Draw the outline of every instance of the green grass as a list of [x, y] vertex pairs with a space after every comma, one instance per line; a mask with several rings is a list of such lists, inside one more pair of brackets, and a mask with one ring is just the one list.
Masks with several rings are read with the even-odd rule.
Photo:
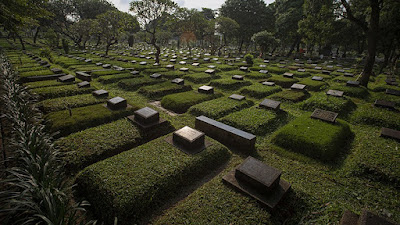
[[59, 111], [50, 113], [45, 116], [47, 123], [50, 132], [59, 132], [58, 136], [65, 136], [74, 132], [77, 132], [81, 130], [99, 125], [133, 114], [133, 112], [137, 107], [128, 108], [124, 110], [113, 111], [107, 108], [102, 104], [93, 105], [84, 107], [74, 108], [72, 110], [72, 115], [71, 117], [68, 110]]
[[276, 86], [271, 86], [263, 85], [259, 83], [256, 83], [252, 85], [247, 87], [243, 87], [240, 91], [241, 94], [250, 96], [258, 99], [263, 98], [275, 93], [282, 91], [282, 90], [280, 87]]
[[190, 92], [185, 92], [168, 95], [164, 97], [163, 98], [161, 102], [162, 106], [167, 109], [171, 110], [178, 113], [183, 113], [187, 111], [190, 107], [199, 103], [217, 98], [221, 97], [222, 95], [221, 93], [209, 94], [204, 94], [193, 91], [188, 91]]
[[254, 104], [253, 102], [249, 100], [245, 100], [239, 101], [228, 98], [221, 98], [213, 100], [212, 100], [201, 103], [191, 107], [188, 112], [196, 116], [198, 116], [203, 115], [210, 118], [217, 119], [226, 115], [232, 112], [241, 110], [242, 109], [247, 108], [253, 105]]
[[210, 86], [218, 87], [219, 88], [229, 90], [236, 90], [242, 87], [251, 85], [252, 83], [249, 81], [245, 81], [235, 80], [231, 78], [226, 78], [224, 79], [220, 79], [214, 80], [210, 82]]
[[337, 85], [335, 86], [331, 86], [330, 89], [335, 90], [344, 91], [344, 95], [352, 97], [361, 98], [368, 98], [370, 94], [369, 94], [368, 90], [364, 87], [352, 87], [341, 85]]
[[[57, 80], [45, 80], [47, 81], [42, 81], [32, 82], [24, 83], [24, 86], [28, 86], [27, 87], [32, 89], [37, 88], [49, 87], [60, 86], [66, 85], [71, 83], [69, 83], [65, 84], [67, 83], [58, 82]], [[78, 81], [74, 81], [73, 84], [78, 83]]]
[[283, 112], [277, 112], [270, 110], [262, 108], [254, 107], [244, 109], [240, 111], [232, 113], [220, 119], [221, 122], [242, 130], [246, 131], [253, 134], [262, 135], [274, 131], [278, 125], [284, 122], [287, 116], [287, 114]]
[[197, 73], [184, 76], [184, 80], [185, 79], [194, 83], [206, 83], [210, 81], [212, 77], [210, 77], [212, 76], [203, 72], [201, 73]]
[[284, 91], [276, 93], [270, 96], [271, 99], [282, 101], [297, 102], [303, 101], [309, 97], [309, 95], [307, 92], [288, 90], [284, 90]]
[[90, 74], [95, 78], [103, 76], [112, 75], [118, 74], [125, 73], [127, 72], [125, 71], [109, 70], [101, 70], [99, 71], [94, 71]]
[[284, 88], [289, 88], [295, 83], [299, 82], [299, 80], [295, 78], [288, 78], [281, 76], [274, 76], [270, 78], [269, 77], [268, 81], [273, 82], [277, 85], [278, 85]]
[[312, 95], [312, 97], [308, 99], [299, 105], [301, 109], [308, 111], [313, 111], [317, 108], [334, 112], [339, 113], [339, 117], [341, 117], [345, 116], [352, 111], [357, 107], [355, 103], [350, 99], [346, 97], [337, 97], [329, 96], [324, 93], [319, 93]]
[[337, 119], [335, 124], [330, 123], [315, 119], [310, 118], [310, 114], [308, 113], [299, 117], [283, 127], [276, 132], [272, 140], [273, 143], [283, 148], [304, 154], [313, 158], [317, 158], [323, 161], [328, 161], [333, 159], [343, 152], [345, 147], [352, 135], [349, 125], [344, 120]]
[[391, 128], [393, 129], [400, 130], [400, 114], [398, 111], [394, 111], [384, 108], [374, 107], [373, 104], [366, 104], [364, 105], [360, 105], [354, 112], [351, 117], [351, 122], [354, 124], [365, 124], [374, 126]]
[[193, 88], [189, 85], [178, 85], [169, 81], [166, 81], [166, 82], [149, 86], [141, 87], [138, 92], [152, 99], [159, 98], [167, 95], [176, 93], [189, 91]]
[[80, 107], [97, 104], [101, 103], [106, 101], [106, 98], [97, 98], [95, 97], [91, 94], [85, 94], [81, 95], [78, 95], [74, 96], [49, 99], [42, 101], [37, 104], [40, 109], [45, 113], [53, 112], [67, 109], [67, 107], [74, 108]]
[[54, 73], [48, 69], [45, 70], [32, 71], [22, 72], [21, 71], [20, 75], [22, 78], [38, 76], [51, 75]]
[[271, 73], [277, 74], [279, 75], [289, 71], [289, 69], [285, 68], [281, 68], [273, 66], [267, 66], [266, 69], [267, 70]]
[[156, 208], [166, 200], [176, 195], [183, 186], [188, 185], [199, 179], [216, 167], [227, 160], [230, 156], [230, 152], [224, 146], [213, 140], [205, 138], [213, 144], [199, 154], [189, 156], [165, 141], [165, 136], [148, 143], [113, 157], [92, 165], [83, 170], [78, 176], [77, 181], [79, 189], [82, 193], [91, 203], [94, 210], [98, 216], [104, 219], [107, 223], [111, 223], [116, 216], [124, 224], [130, 223], [132, 224], [137, 223], [139, 219]]
[[299, 72], [295, 71], [291, 71], [289, 72], [294, 74], [294, 77], [301, 78], [307, 77], [311, 76], [311, 73], [307, 72]]
[[148, 77], [141, 77], [143, 78], [138, 78], [126, 79], [118, 82], [118, 86], [123, 89], [129, 91], [135, 91], [141, 87], [141, 86], [145, 86], [150, 85], [161, 83], [165, 81], [164, 79], [155, 79]]
[[302, 80], [298, 83], [306, 85], [306, 89], [309, 91], [318, 91], [326, 89], [327, 85], [328, 86], [325, 82], [321, 81], [315, 81], [310, 78], [307, 78]]
[[128, 73], [123, 73], [119, 74], [111, 75], [101, 76], [99, 79], [98, 77], [98, 81], [104, 84], [114, 83], [121, 80], [125, 79], [129, 79], [135, 77], [132, 74]]
[[91, 93], [91, 92], [95, 90], [93, 87], [85, 88], [78, 88], [76, 84], [73, 84], [69, 85], [55, 86], [32, 89], [31, 92], [38, 95], [41, 99], [56, 98], [70, 96], [74, 95]]

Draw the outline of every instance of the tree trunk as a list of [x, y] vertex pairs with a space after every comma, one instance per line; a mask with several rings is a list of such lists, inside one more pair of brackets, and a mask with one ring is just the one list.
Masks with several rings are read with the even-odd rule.
[[109, 48], [111, 45], [111, 43], [107, 43], [106, 46], [106, 50], [105, 55], [108, 55]]
[[34, 36], [33, 41], [36, 45], [37, 38], [40, 30], [40, 26], [38, 26], [36, 30]]
[[22, 50], [26, 50], [24, 42], [22, 38], [19, 34], [16, 33], [16, 35], [18, 38], [21, 44], [22, 48]]
[[301, 41], [301, 37], [299, 36], [298, 35], [295, 39], [295, 40], [292, 45], [287, 55], [287, 57], [290, 57], [291, 56], [293, 51], [298, 43]]
[[367, 87], [369, 80], [370, 77], [373, 72], [373, 67], [375, 62], [376, 50], [378, 41], [379, 25], [379, 14], [380, 9], [378, 0], [370, 0], [371, 8], [371, 13], [370, 26], [368, 32], [368, 38], [367, 36], [368, 42], [367, 41], [368, 47], [368, 54], [362, 75], [360, 79], [360, 84], [363, 86]]
[[241, 54], [242, 50], [242, 48], [244, 41], [243, 39], [240, 40], [239, 49], [239, 54]]
[[97, 48], [101, 41], [101, 37], [100, 34], [97, 38], [96, 48]]

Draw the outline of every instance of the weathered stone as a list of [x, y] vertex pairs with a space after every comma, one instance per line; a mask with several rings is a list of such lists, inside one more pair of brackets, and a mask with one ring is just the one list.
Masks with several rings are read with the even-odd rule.
[[173, 140], [174, 144], [180, 145], [189, 150], [194, 149], [202, 148], [204, 146], [205, 142], [205, 134], [202, 132], [192, 128], [186, 126], [175, 132], [173, 134]]
[[232, 99], [236, 100], [241, 101], [245, 99], [246, 99], [246, 97], [241, 95], [236, 94], [232, 94], [232, 95], [228, 97], [231, 99]]
[[374, 106], [376, 107], [380, 107], [392, 109], [395, 109], [395, 102], [392, 102], [384, 100], [377, 100], [374, 102]]
[[185, 72], [189, 72], [189, 68], [180, 68], [180, 71]]
[[390, 89], [386, 89], [385, 93], [388, 94], [398, 96], [400, 96], [400, 91], [398, 90]]
[[334, 112], [328, 111], [327, 111], [320, 109], [315, 109], [311, 116], [311, 118], [317, 119], [321, 119], [320, 120], [332, 123], [335, 123], [336, 119], [338, 115], [339, 114]]
[[179, 64], [182, 65], [186, 65], [186, 61], [180, 61]]
[[152, 78], [157, 79], [161, 79], [162, 77], [162, 75], [158, 73], [155, 73], [149, 76]]
[[248, 71], [248, 67], [243, 66], [239, 68], [242, 72], [243, 71], [247, 72]]
[[58, 80], [60, 82], [71, 82], [75, 81], [75, 77], [72, 75], [64, 75], [66, 76], [59, 77]]
[[208, 65], [210, 66], [206, 66], [211, 69], [215, 69], [217, 67], [214, 65]]
[[193, 63], [192, 66], [199, 66], [201, 64], [199, 63]]
[[97, 90], [92, 92], [92, 95], [96, 97], [108, 97], [109, 95], [108, 91], [101, 89], [102, 90]]
[[346, 86], [355, 87], [359, 87], [360, 83], [361, 82], [355, 81], [347, 81], [346, 84]]
[[339, 97], [343, 97], [344, 93], [343, 91], [333, 90], [327, 90], [329, 91], [325, 94], [332, 96]]
[[63, 72], [62, 69], [56, 68], [52, 68], [51, 71], [55, 74], [61, 74]]
[[85, 88], [90, 87], [90, 83], [88, 81], [85, 81], [81, 82], [77, 84], [78, 88]]
[[306, 85], [295, 83], [297, 84], [293, 84], [291, 87], [291, 90], [300, 91], [304, 91], [306, 87]]
[[329, 75], [330, 75], [331, 72], [327, 70], [322, 70], [322, 74]]
[[237, 80], [244, 80], [244, 77], [240, 75], [234, 75], [233, 74], [232, 79]]
[[169, 64], [171, 65], [167, 65], [166, 68], [168, 69], [172, 69], [172, 71], [175, 67], [176, 66]]
[[292, 73], [286, 72], [283, 74], [283, 77], [290, 78], [294, 78], [294, 75]]
[[346, 72], [342, 69], [338, 69], [337, 72], [340, 73], [344, 73]]
[[302, 68], [301, 68], [296, 71], [300, 72], [306, 72], [306, 70]]
[[315, 76], [314, 77], [313, 75], [312, 80], [319, 81], [323, 81], [323, 77]]
[[147, 107], [145, 107], [134, 112], [135, 120], [140, 123], [144, 125], [147, 125], [159, 122], [159, 112], [151, 108]]
[[210, 86], [202, 86], [198, 88], [198, 92], [200, 93], [209, 94], [214, 94], [214, 88]]
[[344, 76], [347, 77], [354, 77], [354, 74], [350, 73], [344, 73]]
[[270, 73], [269, 72], [268, 70], [260, 70], [259, 73], [266, 74]]
[[101, 66], [106, 69], [110, 69], [111, 67], [111, 65], [109, 64], [105, 64]]
[[173, 83], [180, 85], [184, 85], [184, 79], [178, 78], [174, 79], [170, 82]]
[[281, 101], [280, 103], [280, 101], [276, 101], [268, 99], [264, 99], [259, 105], [259, 106], [264, 108], [276, 110], [280, 110]]
[[119, 97], [114, 97], [116, 98], [109, 99], [107, 102], [107, 107], [112, 110], [126, 109], [125, 108], [127, 107], [127, 100], [123, 98]]
[[104, 64], [100, 62], [95, 64], [97, 66], [102, 66]]
[[318, 67], [318, 66], [313, 69], [317, 70], [322, 70], [322, 67]]
[[135, 75], [139, 75], [140, 73], [140, 71], [133, 70], [135, 71], [130, 72], [131, 74], [135, 76]]
[[275, 83], [274, 82], [270, 82], [266, 81], [267, 82], [263, 82], [262, 84], [268, 86], [275, 86]]
[[91, 75], [87, 74], [87, 73], [82, 71], [78, 71], [77, 73], [76, 71], [76, 76], [77, 78], [82, 80], [85, 81], [91, 81]]
[[204, 72], [211, 75], [215, 73], [215, 70], [213, 69], [208, 69]]
[[140, 65], [147, 65], [147, 62], [145, 61], [143, 61], [138, 64]]
[[400, 141], [400, 131], [388, 128], [383, 128], [382, 127], [380, 136], [383, 137], [392, 138], [397, 140]]

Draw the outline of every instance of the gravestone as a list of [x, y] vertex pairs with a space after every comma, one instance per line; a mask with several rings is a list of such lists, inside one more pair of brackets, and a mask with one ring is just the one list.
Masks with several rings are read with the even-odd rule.
[[234, 75], [233, 74], [232, 79], [237, 80], [244, 80], [244, 77], [240, 75]]
[[78, 71], [77, 73], [76, 71], [76, 76], [77, 78], [82, 80], [85, 81], [91, 81], [91, 75], [87, 74], [87, 73], [82, 71]]
[[143, 61], [138, 64], [140, 65], [147, 65], [147, 62], [145, 61]]
[[250, 156], [246, 160], [232, 171], [223, 177], [223, 181], [231, 185], [262, 203], [266, 205], [271, 209], [275, 208], [280, 201], [290, 188], [291, 185], [287, 182], [281, 179], [280, 178], [282, 173], [281, 171], [262, 162]]
[[185, 72], [189, 72], [189, 68], [180, 68], [180, 71]]
[[215, 70], [213, 69], [208, 69], [204, 72], [211, 75], [215, 73]]
[[173, 83], [180, 85], [184, 85], [184, 79], [178, 78], [174, 79], [170, 82]]
[[295, 83], [297, 84], [293, 84], [291, 87], [291, 90], [300, 91], [304, 91], [306, 87], [306, 85]]
[[193, 63], [192, 66], [199, 66], [201, 64], [199, 63]]
[[228, 97], [231, 99], [232, 99], [236, 100], [241, 101], [245, 99], [246, 99], [246, 97], [241, 95], [236, 94], [232, 94], [232, 95]]
[[328, 111], [327, 111], [320, 109], [315, 109], [311, 116], [311, 118], [316, 119], [320, 119], [320, 120], [332, 123], [335, 123], [336, 119], [338, 115], [339, 114], [334, 112]]
[[162, 77], [162, 75], [158, 73], [155, 73], [149, 76], [152, 78], [155, 79], [161, 79]]
[[110, 69], [111, 67], [111, 65], [109, 64], [104, 64], [102, 67], [106, 69]]
[[400, 96], [400, 91], [398, 90], [390, 89], [386, 89], [385, 93], [391, 95]]
[[97, 66], [102, 66], [104, 64], [100, 62], [95, 64]]
[[346, 72], [342, 69], [338, 69], [337, 72], [340, 73], [344, 73]]
[[347, 81], [346, 84], [346, 86], [353, 87], [359, 87], [360, 83], [361, 82], [355, 81]]
[[108, 97], [109, 95], [108, 91], [101, 89], [102, 90], [97, 90], [92, 92], [92, 95], [96, 97]]
[[143, 126], [147, 126], [158, 123], [160, 119], [159, 114], [160, 113], [151, 108], [147, 107], [145, 107], [134, 112], [134, 120], [139, 124]]
[[205, 143], [205, 134], [202, 132], [192, 128], [186, 126], [178, 130], [173, 133], [173, 138], [172, 140], [174, 144], [181, 146], [189, 151], [194, 149], [198, 149], [204, 147]]
[[248, 72], [248, 67], [243, 66], [239, 68], [241, 72], [242, 71]]
[[269, 72], [268, 70], [260, 70], [259, 73], [266, 74], [270, 73]]
[[214, 89], [213, 87], [204, 85], [204, 86], [199, 87], [198, 90], [199, 93], [210, 94], [214, 94]]
[[306, 70], [302, 68], [301, 68], [296, 71], [298, 72], [306, 72]]
[[137, 71], [135, 70], [131, 72], [130, 73], [135, 76], [140, 74], [140, 71]]
[[266, 65], [259, 65], [260, 68], [266, 68]]
[[170, 62], [175, 63], [176, 63], [177, 60], [175, 59], [171, 59]]
[[322, 70], [322, 67], [318, 67], [318, 66], [313, 69], [317, 70]]
[[75, 77], [72, 75], [64, 75], [66, 76], [59, 77], [58, 80], [60, 82], [71, 82], [75, 81]]
[[114, 97], [116, 98], [109, 99], [107, 102], [107, 107], [112, 110], [126, 109], [125, 108], [127, 107], [127, 100], [123, 98], [119, 97]]
[[203, 61], [205, 62], [209, 62], [210, 60], [210, 58], [204, 58]]
[[331, 74], [331, 72], [327, 70], [322, 70], [322, 74], [329, 75]]
[[277, 110], [275, 111], [280, 110], [281, 101], [277, 101], [269, 99], [264, 99], [259, 105], [259, 107], [270, 109]]
[[354, 77], [354, 74], [350, 73], [344, 73], [344, 76], [347, 77]]
[[88, 81], [85, 81], [81, 82], [77, 84], [78, 88], [85, 88], [90, 87], [90, 83]]
[[137, 63], [137, 61], [135, 60], [131, 60], [133, 61], [129, 61], [133, 64]]
[[262, 84], [268, 86], [275, 86], [275, 83], [274, 82], [270, 82], [266, 81], [267, 82], [263, 82]]
[[285, 72], [283, 75], [283, 77], [290, 78], [294, 78], [294, 75], [291, 73]]
[[325, 94], [332, 96], [337, 97], [343, 97], [344, 93], [343, 91], [333, 90], [327, 90], [329, 91]]
[[382, 127], [380, 136], [383, 137], [392, 138], [397, 140], [400, 141], [400, 131], [388, 128], [383, 128]]
[[180, 61], [179, 64], [182, 65], [186, 65], [186, 61]]
[[206, 66], [211, 69], [215, 69], [217, 67], [214, 65], [208, 65], [210, 66]]
[[57, 68], [52, 68], [51, 71], [55, 74], [61, 74], [63, 71], [61, 69]]
[[323, 81], [323, 77], [315, 76], [314, 77], [313, 75], [312, 80], [317, 81]]
[[269, 60], [265, 60], [262, 62], [266, 63], [269, 63]]
[[395, 109], [395, 102], [392, 102], [384, 100], [377, 100], [374, 103], [374, 105], [375, 107], [379, 107], [391, 109]]
[[85, 62], [87, 63], [91, 63], [92, 61], [92, 59], [86, 59]]
[[361, 214], [360, 216], [348, 210], [345, 211], [340, 221], [340, 225], [395, 225], [397, 224], [383, 217], [381, 217], [365, 209], [364, 209]]

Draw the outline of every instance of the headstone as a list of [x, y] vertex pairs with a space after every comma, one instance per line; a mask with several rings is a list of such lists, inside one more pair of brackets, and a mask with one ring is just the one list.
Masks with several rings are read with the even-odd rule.
[[157, 79], [161, 79], [162, 77], [162, 75], [158, 73], [155, 73], [149, 76], [152, 78]]
[[147, 62], [145, 61], [143, 61], [138, 64], [140, 65], [147, 65]]
[[108, 91], [101, 89], [102, 90], [97, 90], [92, 92], [92, 95], [96, 97], [108, 97], [109, 95]]
[[332, 96], [337, 97], [343, 97], [344, 93], [343, 91], [333, 90], [327, 90], [329, 91], [325, 94]]
[[262, 84], [268, 86], [275, 86], [275, 83], [274, 82], [270, 82], [266, 81], [267, 82], [263, 82]]
[[237, 80], [244, 80], [244, 77], [240, 75], [234, 75], [233, 74], [232, 79]]
[[85, 62], [87, 63], [91, 63], [92, 61], [92, 59], [86, 59]]
[[188, 150], [196, 149], [201, 148], [205, 145], [205, 134], [202, 132], [192, 128], [186, 126], [175, 132], [173, 134], [173, 143], [181, 146]]
[[338, 69], [337, 72], [340, 73], [344, 73], [346, 72], [342, 69]]
[[269, 60], [265, 60], [262, 62], [266, 63], [269, 63]]
[[110, 69], [111, 67], [111, 65], [109, 64], [104, 64], [102, 67], [106, 69]]
[[346, 86], [354, 87], [358, 87], [360, 84], [360, 82], [356, 81], [347, 81]]
[[148, 125], [156, 123], [158, 123], [160, 118], [159, 116], [159, 112], [151, 108], [147, 107], [145, 107], [134, 112], [134, 117], [135, 121], [143, 125]]
[[97, 65], [95, 66], [102, 66], [104, 64], [100, 62], [95, 64]]
[[318, 66], [313, 69], [317, 70], [322, 70], [322, 67], [318, 67]]
[[215, 70], [213, 69], [208, 69], [204, 72], [211, 75], [215, 73]]
[[77, 73], [76, 71], [76, 76], [77, 78], [82, 80], [85, 81], [91, 81], [91, 75], [87, 74], [87, 73], [82, 71], [78, 71]]
[[291, 73], [286, 72], [286, 73], [283, 74], [284, 77], [288, 78], [292, 78], [295, 76]]
[[58, 80], [60, 82], [71, 82], [75, 81], [75, 77], [72, 75], [64, 75], [66, 76], [59, 77]]
[[180, 85], [184, 85], [184, 79], [178, 78], [174, 79], [170, 82], [173, 83]]
[[107, 102], [107, 107], [112, 110], [126, 109], [125, 108], [127, 107], [127, 100], [123, 98], [119, 97], [114, 97], [116, 98], [109, 99]]
[[175, 59], [171, 59], [170, 62], [175, 63], [176, 63], [177, 60]]
[[266, 68], [266, 65], [259, 65], [260, 68]]
[[199, 66], [201, 64], [199, 63], [193, 63], [192, 66]]
[[180, 71], [184, 72], [188, 72], [189, 70], [189, 68], [180, 68]]
[[386, 89], [385, 93], [388, 94], [398, 96], [400, 96], [400, 91], [398, 90], [390, 89]]
[[281, 102], [268, 99], [264, 99], [259, 105], [259, 107], [268, 108], [266, 109], [280, 110], [280, 108]]
[[331, 72], [327, 70], [322, 70], [322, 74], [329, 75], [330, 75]]
[[350, 73], [344, 73], [344, 76], [347, 77], [354, 77], [354, 74]]
[[268, 70], [260, 70], [259, 73], [266, 74], [270, 73], [269, 72]]
[[339, 114], [334, 112], [328, 111], [327, 111], [320, 109], [315, 109], [311, 116], [311, 118], [317, 119], [321, 119], [320, 120], [332, 123], [335, 123], [336, 119], [338, 115]]
[[315, 76], [314, 77], [313, 75], [312, 80], [317, 81], [323, 81], [323, 77]]
[[205, 62], [209, 62], [210, 60], [210, 58], [204, 58], [203, 61]]
[[246, 99], [246, 97], [241, 95], [236, 94], [232, 94], [232, 95], [228, 97], [231, 99], [232, 99], [236, 100], [241, 101], [245, 99]]
[[306, 85], [295, 83], [297, 84], [293, 84], [291, 87], [291, 90], [302, 91], [304, 91], [306, 87]]
[[137, 71], [135, 70], [131, 72], [130, 73], [135, 76], [140, 74], [140, 71]]
[[374, 102], [374, 106], [377, 107], [381, 107], [391, 109], [395, 109], [395, 102], [392, 102], [384, 100], [377, 100]]
[[301, 68], [296, 71], [300, 72], [306, 72], [306, 70], [302, 68]]
[[213, 65], [209, 65], [208, 68], [213, 69], [215, 69], [217, 67]]
[[388, 128], [382, 128], [380, 136], [382, 137], [386, 137], [395, 139], [399, 141], [400, 141], [400, 131]]
[[242, 72], [243, 71], [247, 72], [248, 71], [248, 67], [243, 66], [239, 68]]
[[186, 65], [186, 61], [180, 61], [179, 64], [182, 65]]
[[214, 94], [214, 88], [210, 86], [202, 86], [198, 88], [198, 92], [200, 93], [209, 94]]
[[81, 82], [77, 84], [78, 88], [85, 88], [90, 87], [90, 83], [88, 81], [85, 81]]

